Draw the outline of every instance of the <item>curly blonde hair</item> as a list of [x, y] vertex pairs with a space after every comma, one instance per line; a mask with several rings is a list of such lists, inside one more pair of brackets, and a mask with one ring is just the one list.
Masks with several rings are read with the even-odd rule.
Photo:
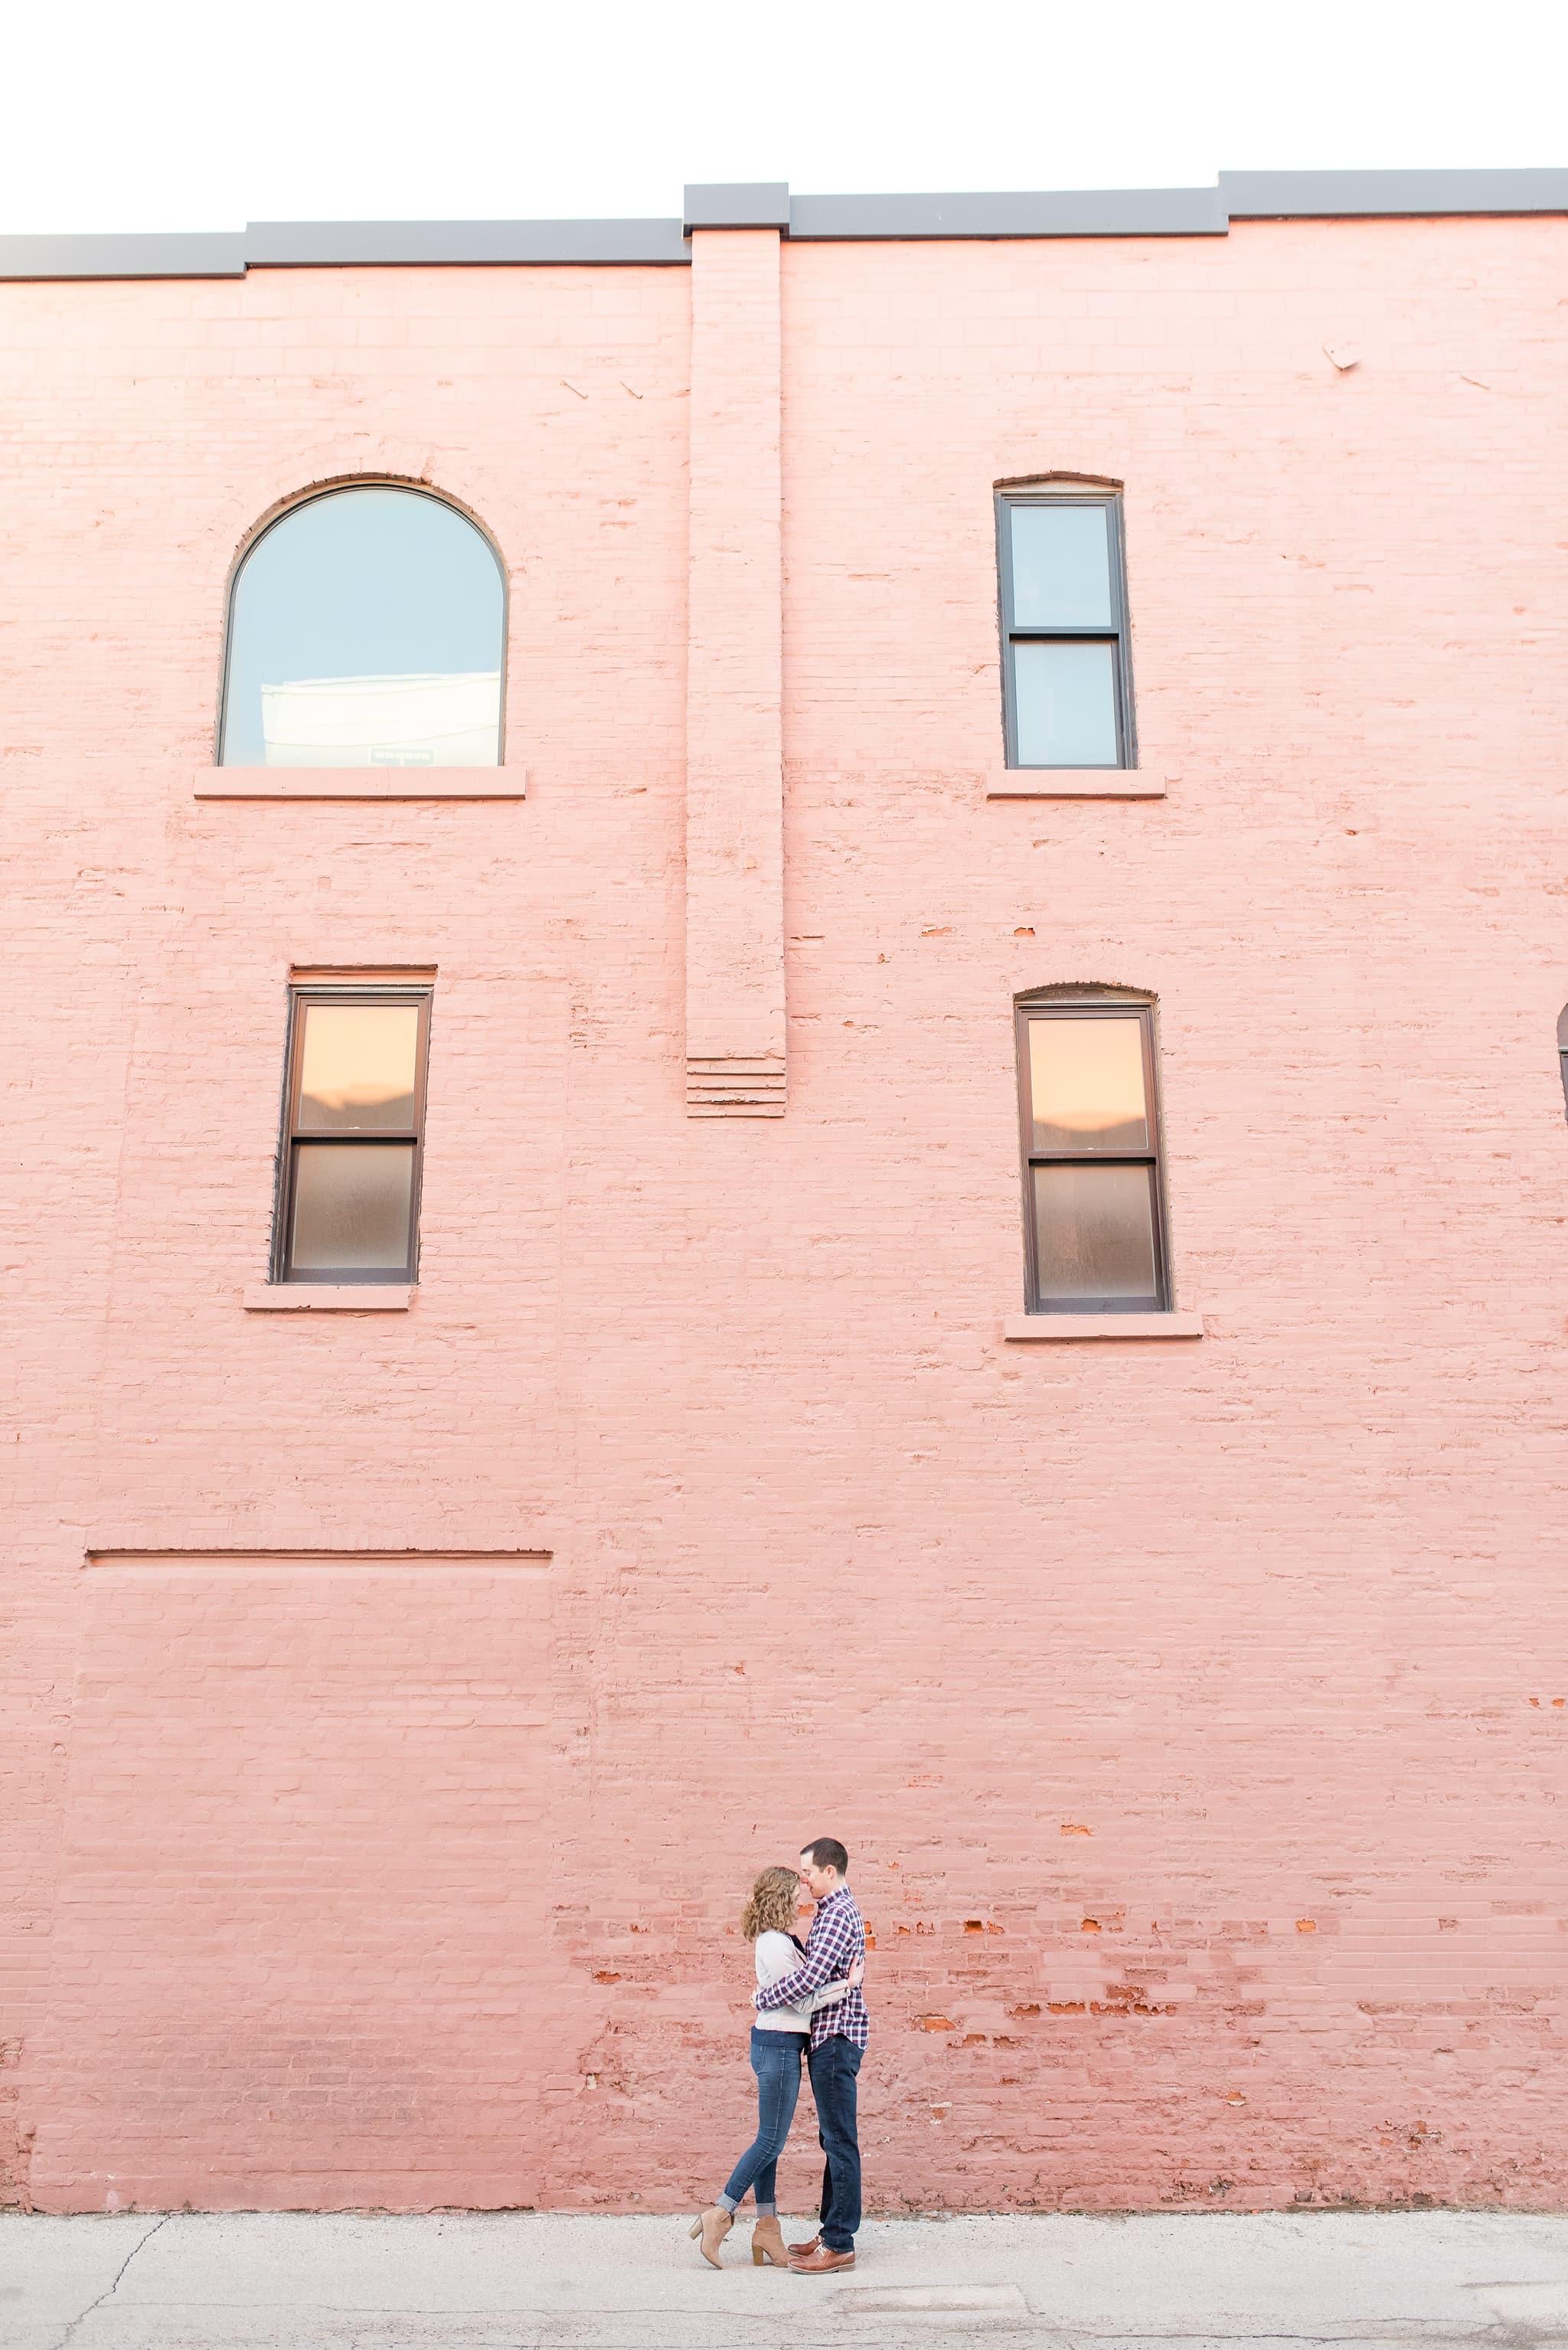
[[799, 1907], [799, 1881], [797, 1870], [775, 1866], [763, 1870], [756, 1879], [742, 1917], [742, 1932], [747, 1939], [753, 1940], [765, 1931], [793, 1932]]

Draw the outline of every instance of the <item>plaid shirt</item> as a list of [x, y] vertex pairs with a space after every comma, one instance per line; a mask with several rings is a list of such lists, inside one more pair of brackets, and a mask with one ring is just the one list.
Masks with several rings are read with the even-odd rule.
[[[754, 1992], [753, 2004], [760, 2011], [796, 2003], [846, 1974], [851, 1965], [865, 1953], [864, 1922], [847, 1886], [840, 1886], [818, 1902], [801, 1965], [775, 1982]], [[843, 2036], [861, 2051], [868, 2044], [868, 2019], [860, 1987], [853, 1985], [841, 2000], [813, 2012], [810, 2043], [815, 2048], [834, 2036]]]

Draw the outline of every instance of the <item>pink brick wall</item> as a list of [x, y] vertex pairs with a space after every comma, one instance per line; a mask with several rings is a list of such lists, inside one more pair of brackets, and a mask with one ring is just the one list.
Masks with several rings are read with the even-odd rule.
[[[783, 248], [785, 1118], [691, 1121], [684, 1107], [690, 274], [651, 269], [255, 271], [246, 281], [5, 289], [3, 739], [11, 965], [7, 1461], [5, 2037], [16, 2196], [41, 2206], [509, 2203], [671, 2209], [712, 2189], [751, 2130], [741, 1889], [809, 1832], [842, 1834], [877, 1940], [862, 2125], [872, 2206], [1086, 2208], [1411, 2199], [1563, 2204], [1563, 1934], [1565, 1130], [1552, 1026], [1567, 994], [1560, 340], [1568, 223], [1459, 221], [1240, 226], [1216, 239]], [[429, 478], [483, 516], [512, 572], [509, 712], [525, 804], [204, 805], [228, 566], [254, 518], [309, 483], [368, 470]], [[1088, 979], [1158, 994], [1177, 1303], [1206, 1316], [1197, 1344], [1007, 1347], [1001, 1321], [1023, 1303], [1011, 996]], [[289, 966], [435, 965], [421, 1291], [406, 1315], [245, 1315], [242, 1291], [265, 1274]], [[1139, 735], [1169, 795], [1144, 805], [985, 801], [1000, 750], [991, 484], [1055, 467], [1125, 479]], [[282, 1556], [89, 1565], [98, 1549]], [[783, 2182], [799, 2209], [815, 2173], [804, 2119]], [[380, 1548], [420, 1560], [344, 1566], [306, 1554]]]

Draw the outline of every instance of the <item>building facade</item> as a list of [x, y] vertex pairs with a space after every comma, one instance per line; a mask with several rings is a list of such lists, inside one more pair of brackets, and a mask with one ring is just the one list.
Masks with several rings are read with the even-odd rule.
[[[10, 914], [7, 1526], [4, 2135], [9, 2197], [39, 2209], [514, 2206], [671, 2210], [711, 2191], [751, 2129], [741, 1899], [755, 1869], [836, 1834], [874, 1936], [862, 2137], [877, 2210], [1563, 2202], [1566, 1316], [1563, 365], [1568, 173], [1231, 176], [1215, 191], [1094, 197], [794, 198], [779, 189], [691, 190], [684, 222], [255, 229], [244, 237], [5, 241], [3, 758]], [[815, 2150], [804, 2122], [783, 2168], [786, 2205], [806, 2208]]]

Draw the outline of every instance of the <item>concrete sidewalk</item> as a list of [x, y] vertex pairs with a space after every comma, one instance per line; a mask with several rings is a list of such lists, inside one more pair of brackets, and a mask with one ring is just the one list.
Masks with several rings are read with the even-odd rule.
[[1164, 2215], [1123, 2220], [1054, 2217], [871, 2221], [862, 2232], [857, 2269], [845, 2280], [808, 2280], [750, 2265], [748, 2227], [737, 2228], [723, 2274], [702, 2265], [680, 2218], [457, 2214], [421, 2218], [285, 2214], [0, 2218], [0, 2341], [10, 2350], [813, 2350], [813, 2345], [986, 2345], [988, 2350], [1059, 2350], [1112, 2343], [1120, 2350], [1291, 2343], [1568, 2345], [1568, 2217], [1430, 2214]]

